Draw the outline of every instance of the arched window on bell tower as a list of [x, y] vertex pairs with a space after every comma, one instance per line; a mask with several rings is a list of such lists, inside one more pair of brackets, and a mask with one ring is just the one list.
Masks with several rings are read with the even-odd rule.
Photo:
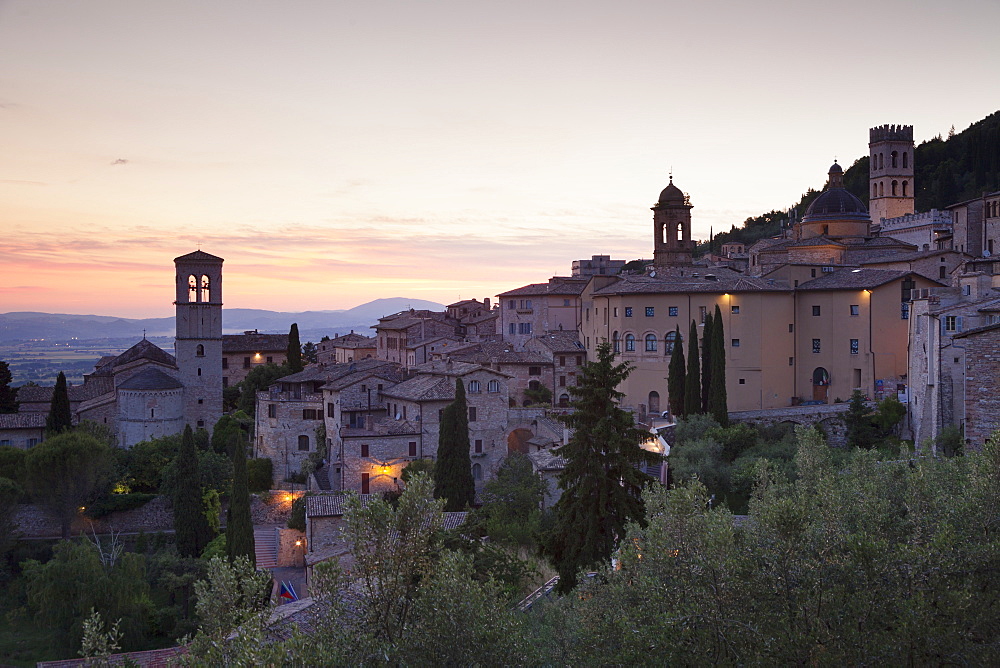
[[210, 296], [210, 280], [208, 275], [201, 275], [201, 288], [200, 301], [206, 303], [211, 301]]
[[188, 302], [192, 302], [192, 303], [197, 301], [197, 278], [193, 275], [189, 275], [188, 280]]

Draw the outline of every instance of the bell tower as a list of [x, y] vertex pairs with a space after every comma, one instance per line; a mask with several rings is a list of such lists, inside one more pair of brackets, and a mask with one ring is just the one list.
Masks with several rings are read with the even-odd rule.
[[893, 218], [914, 213], [914, 163], [913, 126], [893, 125], [884, 125], [870, 129], [870, 201], [869, 210], [873, 223], [880, 224], [882, 218]]
[[671, 174], [670, 182], [660, 195], [659, 200], [652, 210], [654, 214], [654, 266], [658, 269], [674, 266], [692, 265], [695, 243], [691, 238], [691, 212], [692, 206], [688, 197], [673, 184]]
[[184, 384], [184, 421], [194, 429], [203, 428], [210, 431], [222, 413], [222, 267], [224, 259], [199, 251], [175, 258], [176, 288], [175, 306], [176, 310], [175, 356], [179, 370], [179, 380]]

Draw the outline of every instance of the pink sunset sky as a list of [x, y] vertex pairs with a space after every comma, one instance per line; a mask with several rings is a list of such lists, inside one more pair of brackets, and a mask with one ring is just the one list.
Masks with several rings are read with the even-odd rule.
[[226, 258], [225, 305], [289, 311], [347, 308], [379, 297], [402, 296], [444, 302], [487, 296], [569, 271], [572, 260], [604, 253], [624, 260], [651, 256], [651, 207], [672, 171], [677, 185], [692, 197], [695, 235], [700, 239], [767, 210], [788, 208], [808, 187], [821, 187], [834, 156], [846, 167], [867, 152], [868, 127], [889, 123], [913, 124], [917, 141], [964, 128], [998, 109], [1000, 3], [990, 0], [680, 2], [615, 0], [412, 0], [408, 1], [0, 0], [0, 311], [91, 313], [129, 317], [171, 315], [173, 257], [198, 249]]

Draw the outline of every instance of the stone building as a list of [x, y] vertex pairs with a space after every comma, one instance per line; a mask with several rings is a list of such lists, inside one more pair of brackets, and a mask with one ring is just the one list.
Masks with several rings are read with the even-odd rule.
[[551, 277], [547, 283], [532, 284], [503, 293], [498, 297], [499, 313], [498, 328], [504, 341], [514, 345], [515, 350], [520, 350], [532, 336], [551, 331], [577, 331], [581, 317], [580, 296], [590, 279], [586, 277]]
[[980, 451], [986, 442], [1000, 427], [1000, 395], [997, 391], [997, 384], [1000, 379], [1000, 308], [1000, 300], [996, 300], [989, 324], [957, 333], [953, 337], [953, 346], [965, 348], [965, 371], [963, 381], [962, 419], [965, 427], [964, 432], [966, 448]]
[[613, 275], [618, 274], [627, 263], [625, 260], [614, 260], [608, 255], [594, 255], [588, 260], [573, 260], [571, 267], [571, 276], [576, 277], [587, 277], [595, 275]]
[[592, 278], [582, 295], [581, 341], [591, 357], [602, 340], [610, 342], [616, 353], [636, 367], [620, 389], [627, 394], [623, 403], [643, 415], [667, 408], [667, 367], [678, 333], [687, 346], [691, 321], [697, 323], [699, 340], [706, 314], [719, 308], [723, 318], [727, 360], [727, 393], [731, 411], [780, 408], [800, 402], [846, 400], [855, 388], [877, 399], [905, 384], [909, 296], [912, 289], [938, 287], [942, 284], [912, 271], [858, 266], [859, 261], [891, 258], [900, 253], [914, 253], [916, 247], [891, 239], [870, 236], [870, 219], [862, 202], [843, 187], [843, 171], [836, 163], [830, 168], [828, 186], [791, 230], [789, 238], [754, 245], [751, 277], [724, 267], [699, 267], [690, 260], [690, 199], [670, 182], [654, 208], [654, 254], [660, 259], [646, 275]]
[[[223, 363], [222, 347], [222, 259], [199, 250], [174, 259], [176, 324], [175, 355], [167, 353], [145, 338], [118, 356], [105, 356], [98, 361], [93, 372], [85, 374], [83, 386], [67, 388], [75, 421], [87, 420], [107, 426], [114, 433], [120, 447], [128, 448], [140, 441], [181, 432], [186, 424], [210, 431], [222, 413]], [[18, 396], [23, 402], [20, 411], [24, 413], [47, 413], [53, 388], [21, 388]]]
[[332, 469], [335, 475], [339, 468], [340, 480], [330, 480], [334, 489], [353, 490], [363, 493], [396, 490], [403, 467], [417, 458], [436, 458], [441, 413], [454, 399], [456, 379], [465, 384], [469, 414], [470, 448], [473, 475], [478, 488], [493, 474], [506, 454], [506, 439], [509, 375], [474, 364], [458, 362], [435, 361], [414, 367], [412, 377], [379, 392], [385, 408], [381, 415], [367, 415], [353, 427], [343, 425], [345, 398], [340, 399], [341, 409], [331, 408], [328, 395], [328, 411], [339, 417], [338, 424], [328, 425], [328, 435], [336, 429], [339, 436], [333, 436]]
[[352, 330], [349, 334], [335, 337], [317, 344], [317, 361], [322, 364], [344, 364], [376, 357], [376, 338], [357, 334]]
[[283, 365], [287, 360], [288, 334], [261, 334], [256, 329], [237, 334], [222, 335], [222, 367], [223, 371], [222, 386], [227, 387], [235, 385], [244, 380], [253, 368], [268, 364]]
[[[317, 364], [308, 366], [302, 371], [279, 379], [266, 390], [256, 395], [254, 456], [271, 458], [275, 485], [302, 473], [303, 463], [323, 445], [329, 447], [337, 432], [335, 427], [327, 424], [327, 390], [330, 384], [345, 378], [351, 378], [386, 367], [391, 374], [397, 366], [383, 361], [370, 359], [348, 364]], [[321, 477], [328, 478], [328, 472], [323, 470]]]
[[914, 213], [915, 172], [914, 163], [913, 126], [893, 125], [885, 125], [869, 129], [869, 149], [870, 155], [869, 172], [871, 218], [875, 223], [879, 223], [884, 219], [892, 219]]
[[567, 407], [570, 400], [568, 388], [576, 385], [577, 375], [587, 359], [586, 349], [581, 342], [577, 331], [552, 331], [529, 339], [524, 346], [526, 351], [539, 353], [552, 364], [552, 377], [553, 402], [556, 407]]
[[427, 361], [429, 350], [425, 343], [431, 340], [444, 338], [455, 341], [461, 341], [461, 322], [445, 313], [423, 310], [410, 309], [380, 319], [374, 327], [376, 331], [376, 358], [397, 363], [406, 366], [414, 366]]
[[7, 446], [22, 449], [33, 447], [41, 442], [44, 438], [47, 414], [41, 412], [33, 411], [4, 414], [0, 412], [0, 447]]

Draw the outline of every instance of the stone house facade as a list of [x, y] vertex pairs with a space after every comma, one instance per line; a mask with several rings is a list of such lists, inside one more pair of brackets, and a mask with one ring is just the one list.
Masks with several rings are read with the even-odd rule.
[[0, 447], [7, 446], [22, 449], [33, 447], [44, 440], [45, 429], [47, 414], [40, 412], [17, 412], [19, 413], [0, 414]]
[[335, 455], [332, 469], [340, 468], [341, 482], [331, 481], [333, 488], [371, 493], [397, 489], [402, 470], [412, 461], [419, 458], [436, 459], [441, 413], [454, 399], [456, 379], [465, 384], [469, 412], [470, 456], [477, 489], [493, 475], [507, 452], [506, 439], [508, 401], [507, 383], [510, 376], [473, 363], [434, 361], [413, 368], [413, 377], [383, 389], [384, 415], [367, 417], [362, 426], [339, 428], [340, 452]]
[[245, 379], [252, 369], [265, 364], [283, 365], [287, 360], [288, 334], [260, 334], [256, 329], [239, 334], [222, 335], [222, 353], [223, 387], [233, 386]]
[[1000, 428], [1000, 393], [996, 392], [1000, 380], [1000, 322], [996, 322], [955, 334], [953, 338], [954, 345], [964, 347], [966, 361], [965, 366], [962, 409], [965, 428], [965, 447], [975, 450], [981, 450], [986, 441]]
[[349, 334], [335, 337], [327, 341], [322, 341], [317, 344], [317, 362], [324, 364], [345, 364], [376, 356], [376, 338], [357, 334], [352, 330]]
[[539, 353], [549, 360], [552, 366], [553, 405], [566, 408], [570, 400], [568, 388], [576, 385], [578, 373], [587, 360], [586, 349], [581, 342], [577, 332], [561, 331], [553, 331], [534, 337], [526, 342], [525, 347], [526, 351]]
[[525, 344], [532, 336], [555, 330], [576, 331], [580, 323], [581, 310], [580, 297], [589, 279], [585, 276], [575, 277], [551, 277], [547, 283], [532, 284], [500, 294], [498, 298], [499, 312], [498, 327], [503, 340], [513, 345], [515, 350], [522, 350]]
[[376, 358], [406, 366], [411, 365], [409, 351], [415, 351], [418, 344], [423, 341], [443, 337], [457, 341], [461, 340], [460, 329], [460, 322], [444, 313], [425, 310], [409, 310], [381, 318], [375, 327], [376, 333]]

